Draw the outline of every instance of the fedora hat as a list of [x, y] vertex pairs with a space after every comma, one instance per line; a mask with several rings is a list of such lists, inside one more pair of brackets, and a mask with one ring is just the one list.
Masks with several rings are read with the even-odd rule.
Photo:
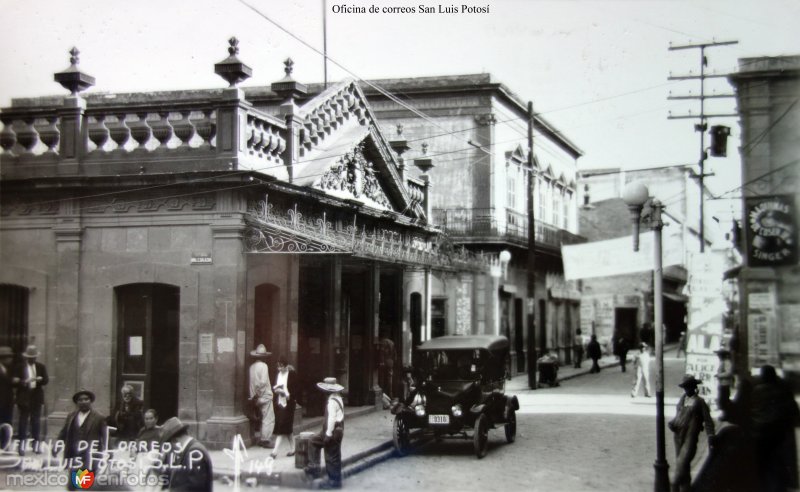
[[10, 347], [6, 346], [0, 346], [0, 357], [9, 356], [13, 356], [13, 351]]
[[173, 437], [183, 431], [188, 430], [188, 424], [184, 424], [176, 417], [171, 417], [161, 426], [160, 435], [160, 439], [161, 443], [169, 441]]
[[28, 358], [35, 358], [39, 357], [40, 354], [35, 345], [28, 345], [26, 349], [22, 354], [23, 357]]
[[82, 395], [84, 395], [88, 396], [91, 402], [95, 402], [95, 394], [92, 392], [86, 389], [81, 389], [73, 395], [72, 399], [74, 403], [77, 403], [78, 398]]
[[699, 380], [694, 377], [694, 376], [690, 374], [685, 374], [682, 381], [678, 386], [682, 388], [686, 388], [687, 386], [696, 387], [703, 382]]
[[271, 354], [272, 353], [267, 351], [264, 344], [259, 344], [256, 348], [256, 349], [250, 352], [251, 355], [255, 357], [265, 357], [271, 355]]
[[326, 377], [323, 382], [317, 382], [317, 387], [324, 391], [333, 393], [340, 392], [345, 388], [337, 383], [336, 377]]

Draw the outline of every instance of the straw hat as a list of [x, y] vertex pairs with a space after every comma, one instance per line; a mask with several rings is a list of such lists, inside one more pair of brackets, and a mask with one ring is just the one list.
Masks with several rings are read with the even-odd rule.
[[678, 386], [682, 388], [686, 388], [687, 386], [696, 387], [703, 383], [692, 375], [686, 374], [683, 378], [682, 382]]
[[35, 345], [29, 345], [26, 349], [22, 354], [23, 357], [28, 358], [35, 358], [39, 357], [40, 354]]
[[250, 352], [251, 355], [255, 357], [266, 357], [272, 354], [271, 353], [267, 351], [264, 344], [259, 344], [256, 348], [256, 349]]
[[176, 417], [171, 417], [161, 426], [160, 435], [160, 440], [162, 443], [168, 441], [177, 434], [188, 429], [188, 424], [184, 424]]
[[83, 395], [84, 395], [88, 396], [91, 402], [95, 402], [95, 394], [92, 392], [86, 389], [81, 389], [73, 395], [72, 399], [74, 403], [77, 403], [78, 398]]
[[322, 382], [317, 382], [317, 387], [326, 392], [334, 393], [344, 391], [344, 387], [337, 383], [336, 377], [326, 377]]

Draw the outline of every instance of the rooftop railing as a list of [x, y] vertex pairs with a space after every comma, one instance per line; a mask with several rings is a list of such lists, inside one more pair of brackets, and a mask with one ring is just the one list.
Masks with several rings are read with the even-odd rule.
[[[456, 241], [477, 243], [491, 241], [503, 241], [520, 246], [528, 246], [528, 220], [527, 215], [508, 209], [478, 208], [433, 208], [432, 217], [434, 224], [442, 228]], [[535, 240], [538, 246], [558, 250], [562, 244], [575, 244], [585, 242], [585, 238], [555, 226], [535, 220]]]

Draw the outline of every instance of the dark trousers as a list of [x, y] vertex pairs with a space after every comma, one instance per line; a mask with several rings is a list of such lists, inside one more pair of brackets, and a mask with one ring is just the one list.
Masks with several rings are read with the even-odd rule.
[[18, 407], [19, 411], [19, 418], [18, 433], [20, 441], [20, 449], [24, 450], [24, 442], [27, 437], [28, 424], [30, 420], [31, 436], [37, 443], [40, 439], [40, 435], [41, 405], [35, 405], [31, 407]]
[[329, 482], [333, 486], [340, 487], [342, 481], [341, 458], [341, 440], [329, 439], [327, 446], [324, 442], [324, 435], [318, 434], [311, 438], [310, 442], [312, 446], [319, 448], [324, 449], [325, 455], [326, 470]]
[[623, 353], [619, 354], [621, 369], [622, 372], [626, 372], [627, 354], [627, 352]]
[[590, 371], [590, 373], [599, 373], [600, 371], [600, 367], [598, 363], [599, 359], [595, 358], [592, 358], [593, 365]]

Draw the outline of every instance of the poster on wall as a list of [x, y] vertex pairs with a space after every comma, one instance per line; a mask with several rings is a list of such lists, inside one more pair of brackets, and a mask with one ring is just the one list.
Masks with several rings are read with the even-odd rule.
[[749, 266], [775, 266], [796, 264], [798, 260], [797, 236], [797, 222], [794, 204], [794, 197], [789, 195], [776, 195], [774, 196], [754, 197], [746, 199], [746, 213], [745, 222], [747, 259]]

